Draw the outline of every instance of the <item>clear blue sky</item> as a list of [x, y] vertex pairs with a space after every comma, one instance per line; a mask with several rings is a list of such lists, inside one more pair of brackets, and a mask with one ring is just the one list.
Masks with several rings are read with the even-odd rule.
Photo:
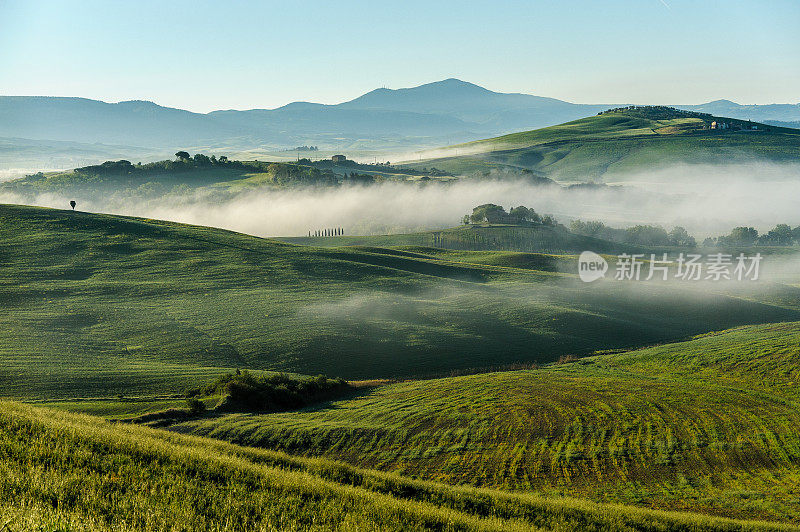
[[0, 94], [81, 96], [109, 101], [141, 99], [197, 111], [225, 108], [271, 108], [296, 100], [338, 103], [380, 86], [400, 88], [455, 76], [501, 92], [522, 92], [586, 103], [699, 103], [724, 97], [741, 103], [800, 103], [800, 0], [766, 0], [490, 1], [278, 1], [70, 1], [0, 0]]

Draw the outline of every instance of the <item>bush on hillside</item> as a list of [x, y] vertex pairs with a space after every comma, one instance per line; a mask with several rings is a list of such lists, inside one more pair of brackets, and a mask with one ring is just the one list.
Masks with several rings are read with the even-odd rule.
[[189, 412], [193, 415], [198, 415], [203, 413], [206, 409], [205, 403], [201, 400], [195, 397], [187, 398], [187, 405]]
[[187, 394], [191, 397], [217, 395], [222, 394], [223, 398], [217, 406], [217, 410], [230, 411], [275, 411], [299, 408], [318, 402], [328, 400], [341, 395], [353, 388], [344, 380], [339, 378], [329, 378], [323, 375], [308, 378], [292, 377], [286, 374], [266, 375], [256, 375], [245, 371], [238, 374], [225, 374], [207, 386], [192, 390]]

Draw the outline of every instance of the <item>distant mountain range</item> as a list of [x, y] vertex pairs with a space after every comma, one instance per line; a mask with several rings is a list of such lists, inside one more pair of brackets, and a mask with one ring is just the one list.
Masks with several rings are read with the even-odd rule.
[[[353, 145], [409, 148], [458, 143], [500, 134], [541, 128], [596, 114], [617, 104], [579, 104], [525, 94], [498, 93], [458, 79], [448, 79], [407, 89], [376, 89], [350, 101], [335, 105], [298, 102], [274, 109], [222, 110], [203, 114], [165, 107], [146, 101], [110, 103], [81, 98], [55, 97], [0, 96], [0, 137], [136, 146], [165, 150], [192, 147], [227, 148], [283, 148], [300, 144], [312, 144], [330, 148], [346, 148]], [[765, 122], [780, 121], [783, 125], [800, 120], [800, 104], [740, 105], [725, 99], [700, 105], [677, 107], [724, 116]]]
[[715, 116], [720, 116], [748, 120], [765, 123], [782, 122], [773, 124], [785, 127], [791, 127], [786, 124], [800, 122], [800, 103], [796, 104], [743, 105], [727, 100], [717, 100], [709, 103], [697, 105], [674, 105], [678, 108], [711, 114]]

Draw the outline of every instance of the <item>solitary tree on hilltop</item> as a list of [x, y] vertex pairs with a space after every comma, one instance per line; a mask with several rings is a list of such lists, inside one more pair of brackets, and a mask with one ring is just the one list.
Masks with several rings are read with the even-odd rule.
[[71, 200], [69, 203], [72, 209], [73, 210], [74, 210], [76, 206], [76, 202], [75, 200]]

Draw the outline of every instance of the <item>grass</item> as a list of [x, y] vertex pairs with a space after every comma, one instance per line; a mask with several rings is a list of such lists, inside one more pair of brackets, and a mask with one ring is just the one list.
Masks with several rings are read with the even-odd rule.
[[0, 206], [0, 295], [5, 312], [0, 315], [0, 396], [47, 399], [170, 395], [238, 369], [281, 371], [355, 379], [397, 377], [516, 363], [547, 363], [567, 354], [587, 354], [599, 349], [641, 346], [743, 324], [800, 319], [792, 301], [762, 303], [724, 295], [707, 296], [673, 288], [594, 286], [589, 290], [572, 276], [556, 272], [560, 264], [575, 260], [550, 256], [362, 248], [313, 248], [292, 245], [215, 229], [124, 217], [9, 205]]
[[[151, 220], [9, 205], [0, 206], [0, 314], [0, 395], [37, 402], [37, 406], [0, 403], [0, 527], [27, 530], [44, 523], [54, 529], [251, 529], [620, 530], [770, 530], [800, 526], [800, 407], [796, 384], [800, 373], [800, 291], [785, 283], [756, 284], [747, 291], [613, 283], [583, 284], [574, 279], [575, 255], [435, 249], [419, 245], [390, 249], [371, 246], [306, 247], [214, 229]], [[150, 419], [167, 409], [185, 406], [184, 392], [242, 368], [256, 372], [285, 371], [356, 378], [378, 378], [440, 373], [522, 362], [539, 369], [390, 383], [377, 381], [333, 397], [319, 379], [266, 375], [248, 380], [260, 397], [258, 411], [299, 407], [291, 412], [214, 411], [172, 424], [173, 433], [69, 414], [67, 409], [119, 420]], [[206, 405], [212, 408], [228, 388], [207, 387]], [[636, 350], [628, 349], [693, 337], [689, 340]], [[263, 448], [249, 450], [219, 440]], [[294, 401], [306, 393], [315, 401]]]
[[255, 416], [233, 415], [178, 424], [173, 429], [243, 444], [346, 461], [354, 465], [454, 484], [586, 498], [596, 501], [679, 511], [693, 511], [729, 517], [784, 521], [800, 525], [800, 407], [796, 383], [800, 372], [800, 322], [745, 327], [701, 336], [688, 341], [628, 352], [606, 354], [539, 369], [389, 384], [358, 396], [298, 412]]
[[[575, 234], [562, 227], [472, 224], [443, 230], [420, 233], [366, 236], [304, 237], [285, 237], [278, 240], [297, 244], [328, 247], [337, 246], [361, 246], [369, 248], [382, 247], [401, 247], [400, 251], [413, 252], [440, 257], [446, 252], [461, 251], [508, 251], [544, 254], [548, 255], [569, 253], [574, 254], [589, 249], [602, 253], [642, 251], [635, 246], [617, 243], [592, 237]], [[484, 265], [502, 265], [509, 262], [508, 254], [490, 258], [490, 254], [484, 253], [480, 259]], [[386, 250], [367, 249], [386, 254]], [[426, 247], [430, 249], [413, 249]], [[472, 255], [473, 259], [479, 255]]]
[[681, 117], [654, 119], [634, 110], [623, 110], [586, 118], [555, 126], [468, 143], [452, 148], [466, 154], [410, 163], [410, 167], [435, 167], [459, 174], [483, 173], [495, 170], [532, 171], [537, 175], [565, 182], [602, 181], [624, 181], [626, 176], [641, 170], [662, 167], [668, 164], [723, 164], [756, 160], [776, 162], [796, 161], [800, 138], [797, 130], [758, 124], [761, 131], [745, 132], [731, 130], [723, 131], [704, 129], [713, 120], [732, 120], [715, 117]]
[[158, 531], [187, 530], [535, 530], [753, 531], [796, 530], [790, 526], [766, 522], [729, 520], [687, 513], [663, 512], [561, 498], [557, 499], [448, 486], [364, 470], [324, 460], [301, 459], [273, 452], [242, 448], [219, 442], [128, 425], [110, 424], [99, 419], [0, 401], [0, 522], [6, 531], [116, 529]]

